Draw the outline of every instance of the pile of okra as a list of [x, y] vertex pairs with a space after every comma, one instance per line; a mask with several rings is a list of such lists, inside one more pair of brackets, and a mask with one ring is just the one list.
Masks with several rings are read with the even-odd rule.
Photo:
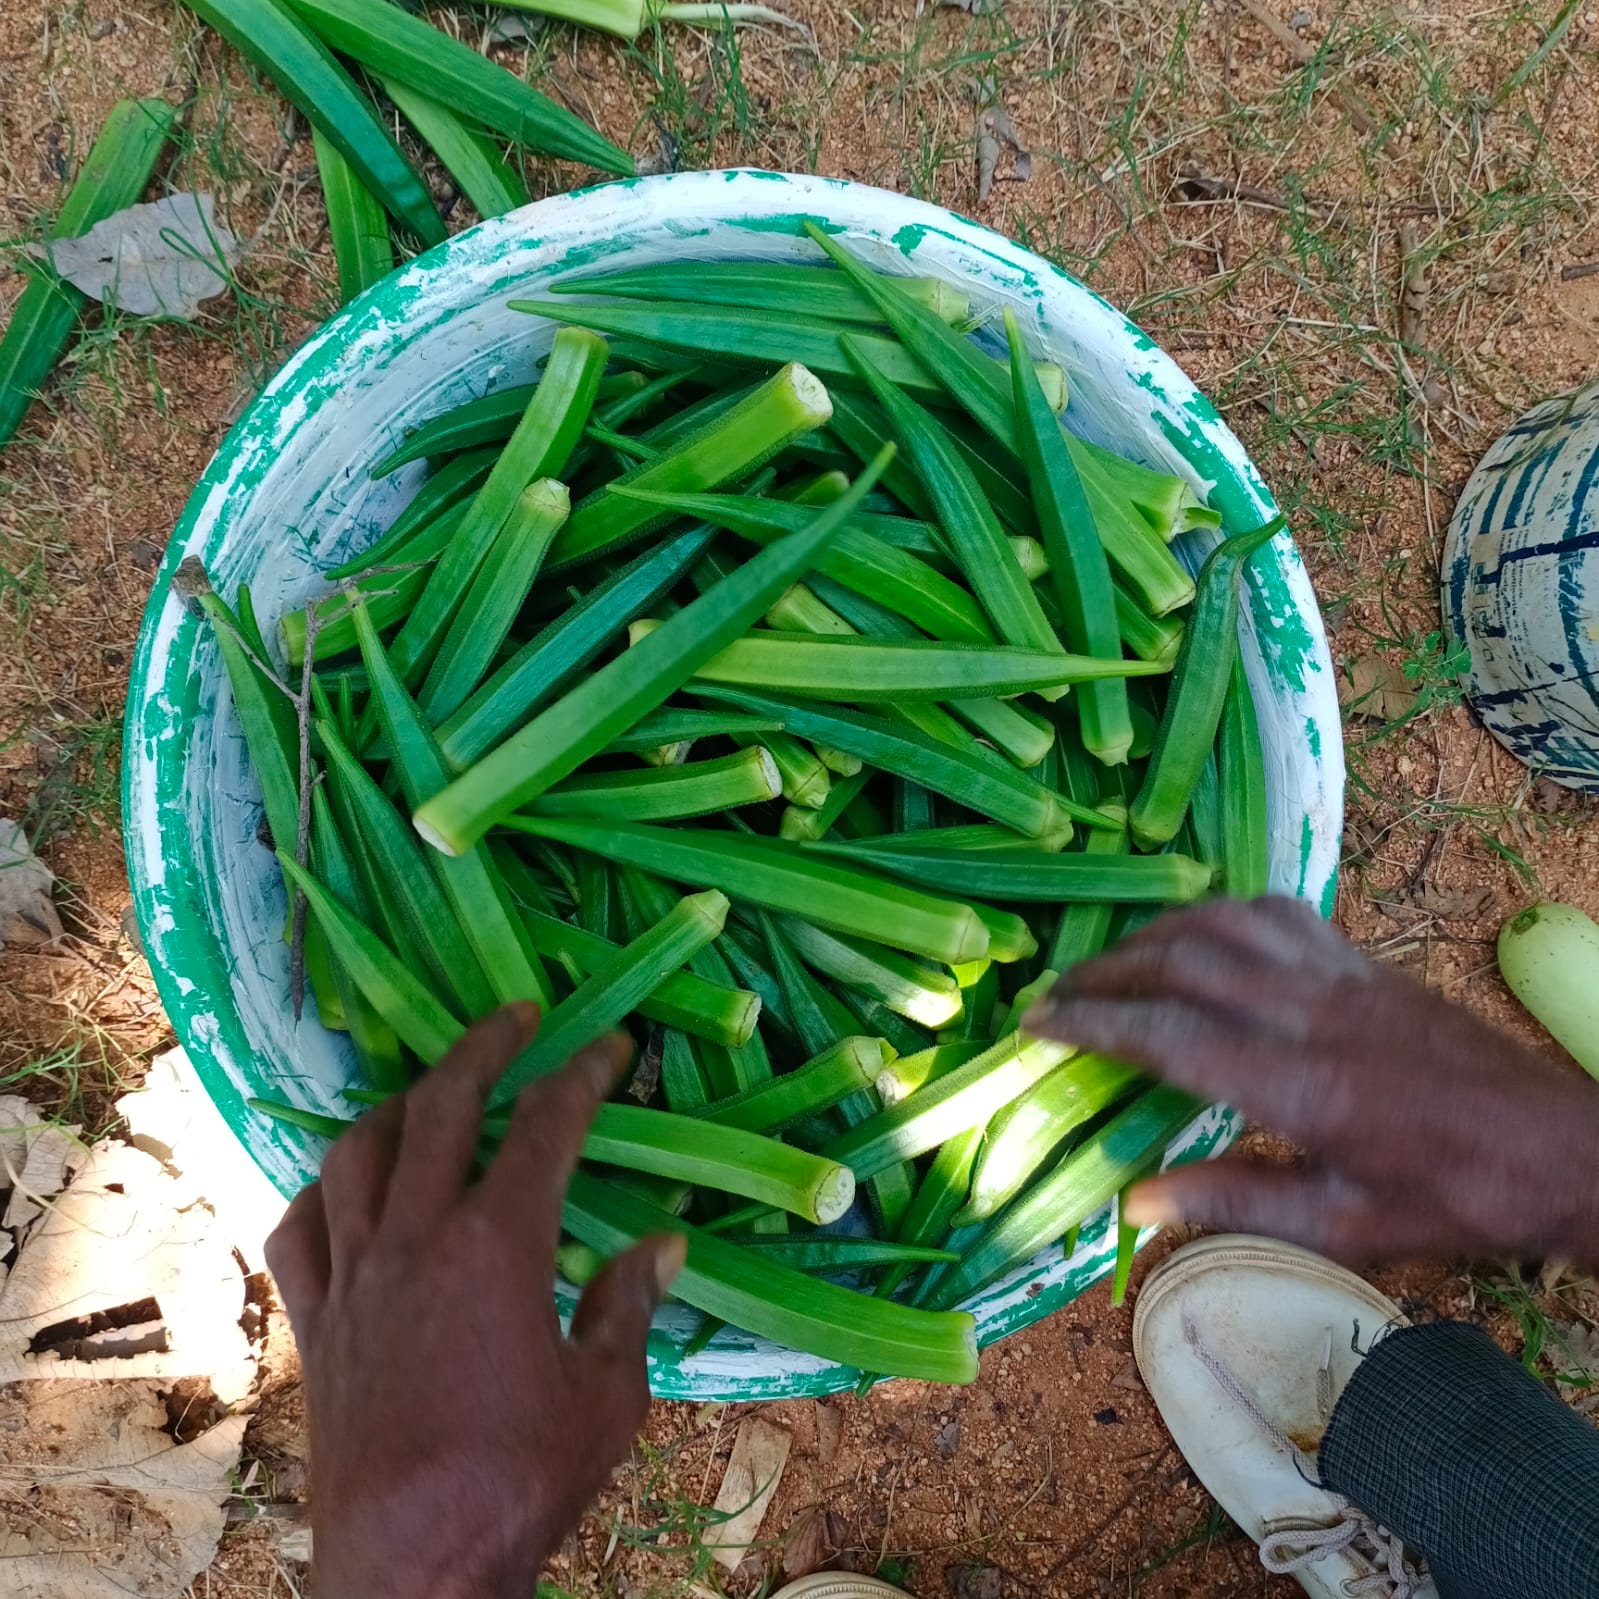
[[[490, 1097], [486, 1159], [519, 1090], [609, 1029], [629, 1028], [638, 1046], [633, 1078], [597, 1115], [564, 1206], [561, 1268], [577, 1284], [641, 1236], [678, 1229], [691, 1243], [674, 1295], [702, 1313], [696, 1346], [730, 1326], [877, 1375], [964, 1382], [975, 1375], [973, 1321], [959, 1305], [1075, 1229], [1153, 1165], [1201, 1107], [1122, 1062], [1022, 1034], [1017, 1019], [1054, 977], [1170, 904], [1265, 891], [1265, 782], [1254, 709], [1237, 656], [1240, 575], [1278, 524], [1216, 540], [1219, 517], [1182, 481], [1084, 442], [1063, 425], [1065, 374], [1035, 359], [1013, 314], [985, 329], [947, 282], [877, 274], [814, 228], [815, 264], [674, 262], [561, 281], [550, 298], [514, 304], [561, 325], [536, 385], [496, 391], [425, 422], [373, 471], [427, 473], [399, 518], [306, 609], [280, 618], [270, 651], [245, 589], [231, 607], [201, 584], [301, 929], [292, 938], [322, 1024], [347, 1031], [363, 1081], [348, 1090], [352, 1118], [439, 1060], [472, 1020], [511, 1000], [537, 1000], [543, 1027]], [[258, 1108], [334, 1137], [348, 1123], [259, 1100]], [[1187, 533], [1215, 546], [1194, 579], [1171, 545]]]

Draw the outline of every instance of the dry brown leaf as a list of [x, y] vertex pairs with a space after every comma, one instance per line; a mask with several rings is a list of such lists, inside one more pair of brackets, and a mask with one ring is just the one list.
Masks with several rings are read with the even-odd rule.
[[1419, 908], [1445, 920], [1470, 920], [1478, 918], [1491, 908], [1495, 900], [1494, 891], [1488, 887], [1453, 888], [1423, 883], [1408, 897]]
[[800, 1512], [784, 1533], [782, 1543], [782, 1564], [784, 1575], [792, 1581], [832, 1567], [837, 1562], [848, 1542], [848, 1529], [843, 1517], [829, 1507], [813, 1506]]
[[936, 1452], [941, 1459], [948, 1460], [954, 1457], [960, 1448], [961, 1432], [959, 1420], [955, 1418], [943, 1426], [935, 1436], [934, 1444]]
[[[15, 1237], [42, 1214], [45, 1206], [62, 1190], [70, 1174], [88, 1154], [77, 1135], [81, 1129], [42, 1122], [39, 1111], [20, 1096], [0, 1096], [0, 1193], [10, 1191], [1, 1225]], [[5, 1270], [0, 1267], [0, 1282]]]
[[1399, 339], [1407, 352], [1418, 359], [1426, 347], [1431, 294], [1430, 263], [1420, 250], [1418, 231], [1414, 222], [1402, 222], [1397, 230], [1401, 269], [1398, 324]]
[[792, 1441], [789, 1432], [751, 1416], [741, 1423], [714, 1508], [729, 1518], [707, 1529], [702, 1541], [713, 1550], [716, 1562], [728, 1571], [736, 1571], [757, 1538], [765, 1514], [786, 1466]]
[[255, 1370], [253, 1354], [239, 1320], [246, 1304], [243, 1274], [211, 1211], [150, 1156], [128, 1144], [105, 1142], [89, 1151], [81, 1171], [28, 1233], [0, 1293], [0, 1385], [28, 1380], [91, 1377], [109, 1379], [208, 1377], [222, 1401], [235, 1404], [250, 1392]]
[[51, 944], [62, 936], [63, 929], [51, 898], [54, 874], [35, 856], [20, 824], [0, 817], [0, 951], [9, 944], [21, 946]]
[[99, 222], [80, 237], [30, 247], [32, 254], [49, 261], [54, 270], [85, 294], [132, 315], [194, 319], [202, 302], [221, 294], [229, 287], [233, 266], [241, 254], [238, 238], [215, 219], [215, 196], [181, 193], [126, 208]]
[[1003, 1578], [1001, 1572], [993, 1567], [972, 1565], [956, 1568], [950, 1577], [951, 1586], [956, 1599], [1000, 1599], [1003, 1591]]
[[230, 1492], [248, 1418], [231, 1415], [188, 1444], [176, 1445], [165, 1429], [168, 1417], [157, 1383], [29, 1382], [0, 1396], [0, 1560], [7, 1599], [176, 1599], [211, 1562], [224, 1528], [223, 1504]]
[[1026, 181], [1031, 175], [1031, 153], [1021, 140], [1010, 115], [1002, 107], [992, 106], [982, 112], [977, 120], [978, 194], [979, 204], [988, 199], [1003, 152], [1008, 149], [1015, 155], [1013, 176], [1016, 181]]
[[1006, 0], [935, 0], [935, 8], [958, 9], [974, 15], [990, 15], [1002, 10]]
[[1419, 689], [1402, 671], [1377, 655], [1369, 654], [1348, 659], [1338, 675], [1338, 700], [1351, 715], [1383, 722], [1398, 720], [1414, 711], [1419, 698]]

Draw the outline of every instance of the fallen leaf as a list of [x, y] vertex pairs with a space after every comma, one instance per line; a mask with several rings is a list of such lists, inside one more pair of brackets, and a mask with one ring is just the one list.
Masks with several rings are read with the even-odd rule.
[[970, 1565], [955, 1568], [949, 1577], [954, 1599], [1001, 1599], [1003, 1579], [1000, 1571], [994, 1567]]
[[170, 1174], [159, 1162], [133, 1145], [107, 1140], [89, 1150], [79, 1173], [26, 1232], [16, 1259], [0, 1288], [0, 1385], [31, 1380], [98, 1377], [119, 1380], [205, 1376], [223, 1403], [236, 1404], [249, 1394], [255, 1375], [254, 1355], [240, 1321], [245, 1308], [245, 1282], [232, 1246], [190, 1184]]
[[1031, 153], [1021, 141], [1011, 117], [1002, 107], [992, 106], [982, 112], [977, 120], [978, 192], [979, 203], [988, 200], [1003, 151], [1008, 149], [1014, 153], [1014, 176], [1017, 181], [1027, 181], [1031, 175]]
[[1018, 1452], [1014, 1442], [1006, 1440], [997, 1447], [990, 1458], [990, 1464], [992, 1468], [998, 1469], [1008, 1465], [1015, 1459]]
[[1418, 908], [1445, 920], [1471, 920], [1480, 917], [1495, 903], [1494, 891], [1490, 887], [1452, 888], [1423, 883], [1408, 896]]
[[935, 1450], [940, 1458], [946, 1460], [952, 1459], [959, 1449], [961, 1431], [958, 1419], [952, 1420], [941, 1428], [935, 1437]]
[[825, 1466], [832, 1464], [838, 1453], [842, 1437], [843, 1419], [841, 1411], [827, 1403], [816, 1402], [816, 1420], [819, 1463]]
[[1399, 720], [1413, 712], [1419, 699], [1419, 689], [1403, 672], [1378, 656], [1367, 654], [1347, 660], [1338, 674], [1338, 697], [1340, 705], [1353, 716], [1383, 722]]
[[1137, 1392], [1143, 1391], [1145, 1387], [1137, 1366], [1136, 1359], [1129, 1357], [1111, 1381], [1111, 1387]]
[[840, 1557], [848, 1540], [848, 1529], [843, 1517], [829, 1507], [813, 1506], [799, 1513], [784, 1533], [782, 1543], [782, 1563], [784, 1575], [792, 1581], [832, 1567]]
[[47, 945], [59, 939], [64, 931], [50, 896], [55, 875], [34, 855], [20, 824], [0, 817], [0, 951], [8, 945]]
[[543, 31], [546, 19], [541, 16], [526, 16], [514, 14], [506, 14], [496, 18], [488, 27], [485, 38], [487, 46], [527, 41], [537, 38]]
[[168, 1416], [156, 1383], [51, 1382], [22, 1384], [0, 1397], [0, 1473], [7, 1485], [0, 1502], [0, 1564], [5, 1570], [7, 1599], [176, 1599], [212, 1561], [225, 1524], [223, 1505], [230, 1493], [248, 1417], [230, 1416], [188, 1444], [176, 1445], [165, 1429]]
[[959, 9], [973, 15], [990, 15], [1002, 10], [1006, 0], [935, 0], [935, 8]]
[[1553, 1321], [1551, 1325], [1556, 1341], [1554, 1347], [1546, 1349], [1546, 1356], [1558, 1372], [1557, 1385], [1562, 1397], [1585, 1406], [1594, 1399], [1599, 1388], [1599, 1330], [1583, 1321]]
[[736, 1571], [756, 1540], [764, 1516], [786, 1466], [792, 1441], [789, 1432], [750, 1416], [740, 1426], [714, 1507], [728, 1518], [706, 1529], [702, 1542], [713, 1551], [716, 1562], [729, 1572]]
[[43, 1213], [45, 1208], [65, 1186], [70, 1172], [88, 1155], [77, 1135], [81, 1129], [44, 1122], [37, 1108], [19, 1096], [0, 1096], [0, 1192], [10, 1191], [1, 1225], [15, 1237]]
[[1420, 356], [1427, 341], [1431, 291], [1430, 261], [1420, 251], [1418, 230], [1413, 222], [1400, 223], [1398, 235], [1401, 271], [1398, 328], [1400, 342], [1412, 356]]
[[35, 256], [48, 260], [54, 269], [82, 292], [127, 314], [191, 320], [202, 302], [228, 289], [232, 267], [241, 254], [238, 238], [215, 220], [215, 196], [182, 193], [127, 208], [98, 223], [81, 237], [30, 247]]

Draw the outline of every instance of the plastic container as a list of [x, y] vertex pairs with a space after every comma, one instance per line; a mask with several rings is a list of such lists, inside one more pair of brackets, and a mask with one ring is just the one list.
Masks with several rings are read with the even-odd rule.
[[1534, 407], [1493, 444], [1468, 480], [1448, 528], [1442, 567], [1442, 608], [1452, 649], [1464, 645], [1468, 652], [1467, 691], [1484, 724], [1509, 751], [1539, 774], [1568, 787], [1599, 793], [1599, 492], [1599, 384], [1592, 384]]
[[[1063, 272], [998, 235], [922, 202], [841, 181], [744, 171], [677, 175], [614, 184], [542, 202], [461, 235], [397, 273], [328, 323], [293, 356], [225, 440], [178, 526], [145, 619], [130, 687], [124, 807], [129, 864], [140, 927], [172, 1024], [240, 1142], [287, 1194], [315, 1174], [321, 1141], [250, 1113], [242, 1101], [257, 1093], [342, 1115], [349, 1064], [342, 1039], [290, 1014], [281, 876], [256, 837], [260, 806], [214, 644], [167, 587], [181, 557], [199, 554], [225, 596], [247, 579], [265, 619], [319, 591], [318, 574], [374, 538], [417, 488], [420, 466], [374, 484], [367, 471], [414, 424], [493, 387], [527, 381], [554, 331], [504, 304], [574, 270], [688, 257], [812, 258], [800, 219], [818, 217], [887, 270], [943, 276], [966, 286], [981, 309], [1009, 303], [1074, 384], [1068, 420], [1086, 435], [1191, 479], [1236, 528], [1257, 525], [1276, 509], [1241, 446], [1185, 376], [1145, 335]], [[1245, 659], [1259, 709], [1269, 780], [1273, 888], [1330, 909], [1341, 822], [1343, 763], [1332, 671], [1314, 599], [1296, 551], [1281, 537], [1257, 559], [1242, 628]], [[660, 1314], [650, 1345], [651, 1381], [660, 1396], [760, 1398], [827, 1393], [853, 1384], [856, 1373], [728, 1331], [691, 1361], [680, 1356], [700, 1317], [670, 1306]], [[1108, 1210], [1086, 1224], [1070, 1262], [1051, 1250], [972, 1302], [984, 1343], [1030, 1324], [1078, 1294], [1109, 1268], [1115, 1248]], [[1229, 1111], [1206, 1112], [1172, 1147], [1210, 1155], [1225, 1149], [1242, 1125]]]

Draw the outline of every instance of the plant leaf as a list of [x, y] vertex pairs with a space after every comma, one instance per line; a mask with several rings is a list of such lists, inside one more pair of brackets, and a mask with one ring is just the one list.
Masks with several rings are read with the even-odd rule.
[[34, 255], [49, 262], [56, 272], [82, 292], [128, 314], [193, 320], [202, 302], [228, 289], [232, 268], [241, 253], [238, 238], [215, 220], [215, 196], [179, 193], [151, 203], [131, 206], [101, 221], [81, 237], [29, 247]]
[[54, 943], [64, 932], [51, 898], [54, 875], [34, 854], [19, 824], [0, 817], [0, 950], [8, 944], [35, 945]]

